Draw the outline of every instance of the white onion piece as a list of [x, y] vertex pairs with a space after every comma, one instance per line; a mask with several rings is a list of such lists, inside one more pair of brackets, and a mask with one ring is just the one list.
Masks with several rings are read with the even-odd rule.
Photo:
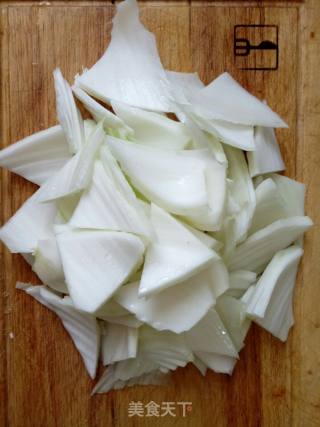
[[85, 140], [83, 120], [74, 100], [71, 88], [67, 82], [63, 77], [60, 69], [58, 68], [53, 71], [56, 99], [57, 117], [63, 129], [69, 144], [70, 153], [77, 153], [83, 145]]
[[192, 94], [193, 95], [190, 101], [194, 108], [195, 113], [201, 117], [209, 119], [225, 120], [233, 123], [254, 126], [283, 127], [287, 127], [286, 123], [266, 105], [248, 92], [226, 72], [219, 76], [208, 85], [197, 92]]
[[137, 352], [138, 338], [138, 332], [137, 328], [134, 328], [116, 324], [109, 323], [105, 323], [103, 328], [102, 335], [101, 349], [102, 355], [102, 361], [104, 365], [108, 365], [118, 361], [124, 360], [136, 357]]
[[145, 216], [141, 216], [137, 210], [132, 206], [120, 192], [116, 190], [113, 182], [107, 174], [101, 162], [97, 160], [95, 162], [93, 175], [90, 187], [84, 192], [70, 220], [71, 227], [86, 229], [100, 229], [116, 231], [123, 231], [150, 237], [151, 234], [150, 227]]
[[174, 285], [187, 279], [201, 270], [205, 269], [214, 259], [218, 259], [218, 255], [211, 249], [206, 246], [191, 233], [180, 223], [167, 213], [155, 205], [151, 205], [151, 220], [156, 236], [156, 241], [151, 243], [147, 248], [141, 279], [139, 291], [139, 296], [149, 296], [157, 293], [164, 289]]
[[184, 124], [173, 120], [161, 114], [140, 109], [118, 102], [113, 101], [111, 104], [113, 109], [116, 113], [134, 132], [134, 140], [138, 143], [146, 144], [147, 146], [164, 149], [183, 150], [189, 143], [191, 138]]
[[139, 282], [132, 283], [121, 287], [115, 295], [115, 299], [128, 310], [135, 314], [138, 319], [159, 330], [169, 330], [178, 333], [188, 330], [196, 324], [206, 313], [210, 307], [214, 305], [215, 301], [210, 285], [210, 278], [205, 271], [195, 275], [183, 282], [162, 291], [148, 298], [139, 298]]
[[170, 85], [158, 54], [154, 35], [147, 30], [140, 22], [138, 6], [136, 0], [128, 0], [117, 5], [117, 12], [114, 18], [110, 44], [104, 54], [93, 67], [77, 77], [76, 84], [93, 96], [106, 102], [113, 100], [123, 102], [130, 105], [156, 111], [171, 111], [170, 102], [171, 97], [170, 90]]
[[84, 311], [92, 313], [99, 309], [128, 278], [139, 265], [144, 251], [144, 246], [139, 238], [133, 235], [127, 233], [106, 231], [71, 231], [57, 235], [57, 241], [60, 252], [67, 285], [71, 297], [76, 307]]
[[42, 185], [45, 181], [57, 172], [71, 157], [65, 135], [60, 125], [57, 125], [29, 136], [7, 147], [0, 151], [0, 166], [1, 166], [13, 172], [38, 185]]
[[92, 316], [86, 313], [79, 311], [74, 307], [70, 298], [69, 297], [61, 298], [43, 286], [35, 286], [17, 282], [17, 288], [23, 290], [58, 315], [67, 331], [72, 339], [82, 358], [88, 372], [91, 378], [95, 377], [97, 368], [100, 346], [100, 330], [96, 319]]
[[263, 127], [259, 126], [255, 128], [254, 135], [254, 142], [255, 150], [247, 153], [248, 164], [251, 178], [258, 175], [286, 170], [276, 138], [275, 133], [273, 128]]

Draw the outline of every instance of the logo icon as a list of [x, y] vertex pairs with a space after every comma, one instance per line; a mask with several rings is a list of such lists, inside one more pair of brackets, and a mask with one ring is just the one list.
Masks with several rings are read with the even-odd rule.
[[278, 26], [274, 25], [236, 25], [234, 28], [234, 54], [236, 67], [243, 70], [278, 70], [279, 55], [278, 34]]

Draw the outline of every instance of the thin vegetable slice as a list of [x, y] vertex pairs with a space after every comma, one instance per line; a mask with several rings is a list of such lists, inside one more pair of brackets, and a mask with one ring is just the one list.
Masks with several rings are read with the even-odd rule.
[[138, 338], [138, 332], [137, 328], [128, 327], [126, 326], [109, 323], [105, 323], [103, 328], [101, 348], [102, 354], [102, 360], [104, 365], [108, 365], [118, 361], [136, 357], [137, 352]]
[[121, 287], [115, 296], [115, 299], [128, 310], [135, 314], [138, 319], [158, 330], [169, 330], [176, 333], [180, 333], [190, 329], [206, 314], [210, 307], [214, 306], [215, 300], [210, 285], [210, 279], [205, 271], [204, 271], [183, 282], [162, 291], [155, 295], [145, 299], [139, 297], [139, 282], [132, 283]]
[[188, 347], [198, 355], [201, 352], [214, 353], [227, 356], [237, 357], [237, 352], [231, 339], [216, 310], [212, 307], [205, 316], [190, 330], [184, 333]]
[[139, 213], [114, 186], [113, 182], [106, 173], [101, 162], [97, 160], [95, 163], [92, 181], [90, 186], [83, 194], [70, 220], [70, 225], [75, 228], [94, 229], [101, 229], [117, 231], [124, 231], [150, 237], [150, 227], [145, 217], [138, 214]]
[[198, 212], [184, 216], [185, 220], [199, 229], [202, 230], [214, 231], [219, 229], [221, 225], [225, 209], [227, 192], [226, 183], [226, 165], [219, 162], [214, 158], [214, 155], [210, 155], [206, 150], [194, 150], [194, 153], [198, 153], [200, 159], [202, 155], [206, 156], [203, 159], [206, 165], [205, 174], [208, 203], [206, 207], [198, 209]]
[[183, 155], [182, 152], [163, 150], [147, 147], [107, 136], [108, 145], [112, 153], [119, 162], [123, 170], [129, 177], [133, 185], [150, 200], [156, 203], [170, 212], [183, 215], [192, 213], [198, 209], [207, 205], [207, 193], [205, 176], [206, 162], [194, 155], [191, 150], [188, 156]]
[[224, 262], [220, 259], [213, 262], [206, 271], [210, 278], [210, 285], [214, 295], [216, 299], [227, 291], [230, 287], [228, 271], [226, 267]]
[[57, 241], [60, 252], [67, 285], [72, 299], [76, 307], [84, 311], [92, 313], [99, 309], [128, 278], [133, 271], [138, 267], [141, 262], [144, 249], [144, 245], [138, 237], [127, 233], [104, 231], [71, 231], [57, 235]]
[[121, 119], [121, 118], [114, 114], [91, 97], [84, 91], [80, 87], [74, 86], [73, 91], [75, 95], [84, 106], [89, 113], [90, 113], [97, 123], [102, 122], [105, 129], [114, 129], [118, 131], [122, 137], [126, 137], [133, 134], [133, 130], [128, 127]]
[[287, 214], [287, 209], [284, 201], [280, 193], [276, 184], [272, 179], [268, 178], [258, 185], [255, 191], [256, 195], [257, 204], [256, 209], [253, 216], [251, 226], [249, 232], [251, 234], [269, 225], [273, 222], [282, 218], [285, 218], [289, 216], [294, 216], [294, 214], [290, 215]]
[[136, 0], [128, 0], [117, 5], [117, 12], [114, 18], [110, 44], [104, 54], [95, 65], [77, 78], [76, 84], [93, 96], [105, 102], [112, 100], [123, 102], [129, 105], [156, 111], [171, 111], [170, 102], [171, 97], [167, 77], [158, 54], [154, 35], [148, 31], [140, 22], [138, 6]]
[[228, 290], [227, 289], [227, 294], [236, 298], [241, 298], [242, 296], [250, 286], [251, 285], [255, 282], [257, 277], [256, 273], [250, 271], [242, 270], [238, 270], [230, 273], [229, 276], [230, 282], [230, 286]]
[[185, 338], [182, 334], [178, 334], [168, 331], [158, 331], [144, 324], [139, 331], [139, 354], [143, 356], [146, 360], [149, 360], [156, 364], [162, 372], [167, 372], [169, 370], [174, 370], [178, 367], [184, 367], [189, 362], [193, 361], [193, 355], [187, 345]]
[[84, 122], [84, 126], [85, 142], [87, 142], [90, 138], [91, 134], [94, 130], [96, 128], [96, 124], [95, 120], [89, 119], [85, 119]]
[[111, 104], [113, 109], [116, 113], [134, 132], [134, 140], [138, 143], [142, 143], [156, 148], [180, 150], [186, 148], [190, 141], [190, 136], [184, 124], [173, 120], [159, 113], [151, 112], [136, 108], [117, 102], [112, 102]]
[[157, 240], [149, 245], [147, 249], [142, 274], [139, 291], [139, 296], [149, 296], [162, 290], [185, 280], [198, 272], [208, 266], [211, 261], [218, 258], [217, 254], [202, 243], [180, 223], [156, 205], [151, 205], [151, 221], [155, 231]]
[[237, 247], [231, 258], [229, 259], [227, 264], [230, 271], [241, 269], [249, 270], [257, 273], [261, 273], [274, 254], [278, 251], [287, 247], [313, 225], [313, 224], [310, 218], [306, 216], [294, 217], [279, 220], [251, 235], [247, 240]]
[[156, 369], [146, 373], [128, 378], [129, 379], [122, 379], [118, 378], [117, 373], [118, 375], [117, 363], [107, 368], [103, 375], [98, 382], [94, 388], [91, 394], [100, 393], [105, 393], [113, 389], [116, 390], [122, 389], [125, 387], [129, 387], [137, 385], [164, 385], [168, 383], [168, 374], [162, 372]]
[[192, 91], [196, 91], [204, 87], [204, 84], [199, 77], [198, 73], [186, 73], [166, 70], [166, 75], [171, 85], [180, 96], [183, 96], [183, 100], [188, 101], [188, 94]]
[[41, 185], [56, 172], [64, 166], [64, 165], [71, 157], [65, 135], [60, 125], [57, 125], [29, 136], [7, 147], [0, 151], [0, 165], [13, 172], [38, 185]]
[[105, 137], [105, 135], [101, 124], [98, 124], [95, 130], [92, 134], [88, 142], [66, 163], [64, 167], [53, 176], [45, 184], [42, 188], [42, 192], [41, 201], [45, 202], [55, 200], [64, 197], [72, 195], [84, 189], [89, 185], [93, 171], [93, 164], [99, 148]]
[[53, 237], [53, 225], [57, 212], [56, 206], [52, 203], [44, 204], [39, 200], [42, 194], [42, 187], [34, 193], [20, 208], [2, 227], [0, 230], [0, 239], [12, 253], [33, 253], [37, 246], [38, 241], [47, 239]]
[[37, 246], [35, 253], [35, 260], [32, 267], [33, 271], [38, 275], [42, 282], [58, 292], [68, 293], [67, 286], [66, 288], [63, 269], [60, 255], [55, 237], [47, 239], [38, 241]]
[[301, 183], [282, 175], [272, 174], [271, 176], [272, 180], [276, 183], [278, 190], [283, 200], [285, 207], [287, 211], [287, 216], [305, 216], [305, 211], [304, 207], [305, 205], [305, 196], [306, 190], [305, 185]]
[[196, 114], [202, 117], [209, 119], [225, 120], [234, 123], [252, 126], [283, 127], [287, 127], [286, 123], [266, 105], [248, 92], [226, 72], [219, 76], [207, 86], [192, 94], [191, 103]]
[[95, 377], [96, 373], [100, 348], [100, 330], [96, 320], [93, 316], [90, 315], [77, 310], [73, 305], [71, 299], [68, 297], [61, 298], [49, 290], [44, 286], [34, 286], [17, 282], [17, 288], [23, 290], [58, 315], [67, 331], [71, 337], [82, 358], [88, 372], [91, 378]]
[[254, 142], [255, 150], [247, 153], [248, 164], [249, 168], [250, 176], [254, 177], [258, 175], [286, 170], [275, 135], [274, 129], [270, 127], [263, 127], [259, 126], [255, 128], [254, 135]]
[[232, 186], [230, 186], [229, 190], [233, 199], [237, 204], [240, 210], [234, 217], [234, 226], [233, 230], [235, 243], [239, 243], [245, 239], [253, 217], [256, 205], [256, 197], [252, 181], [248, 173], [248, 170], [245, 158], [243, 152], [237, 149], [227, 146], [224, 147], [228, 162], [228, 178], [232, 180]]
[[85, 142], [83, 120], [79, 111], [76, 106], [71, 88], [67, 82], [63, 77], [59, 67], [53, 71], [56, 96], [57, 117], [63, 129], [69, 144], [69, 149], [71, 153], [77, 153]]
[[210, 248], [217, 252], [219, 252], [223, 246], [223, 244], [213, 237], [213, 236], [203, 232], [185, 223], [183, 223], [184, 227], [185, 227], [198, 239], [205, 245]]
[[255, 150], [254, 131], [254, 127], [242, 124], [238, 124], [222, 120], [212, 119], [211, 120], [193, 115], [193, 117], [196, 122], [201, 129], [215, 136], [224, 143], [243, 150], [247, 151], [251, 151]]
[[234, 344], [235, 348], [239, 351], [244, 347], [244, 341], [250, 327], [251, 321], [245, 318], [246, 310], [246, 305], [242, 301], [235, 298], [227, 295], [222, 295], [217, 301], [215, 308], [219, 315], [224, 325], [227, 329]]
[[292, 316], [292, 294], [295, 283], [298, 266], [303, 250], [297, 246], [292, 246], [277, 253], [272, 259], [254, 288], [247, 303], [246, 313], [261, 326], [283, 341], [287, 339], [289, 330], [293, 323]]
[[204, 365], [213, 370], [214, 372], [227, 374], [231, 375], [237, 361], [237, 358], [219, 354], [206, 352], [195, 352], [196, 355]]

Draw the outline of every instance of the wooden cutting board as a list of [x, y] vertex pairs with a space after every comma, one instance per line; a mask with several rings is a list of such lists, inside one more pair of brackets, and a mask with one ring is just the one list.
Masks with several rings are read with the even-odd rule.
[[[195, 1], [141, 2], [142, 21], [156, 34], [163, 64], [169, 69], [188, 72], [198, 70], [203, 81], [208, 82], [226, 69], [247, 88], [260, 98], [265, 100], [286, 120], [290, 127], [277, 132], [287, 167], [286, 174], [305, 183], [308, 188], [306, 210], [316, 224], [305, 239], [305, 255], [301, 266], [295, 293], [295, 326], [286, 344], [281, 343], [257, 327], [252, 327], [232, 378], [210, 372], [204, 379], [192, 366], [174, 372], [169, 387], [136, 387], [99, 396], [89, 397], [93, 384], [88, 378], [79, 356], [59, 321], [54, 315], [27, 296], [15, 290], [16, 280], [38, 282], [21, 257], [1, 248], [0, 387], [0, 425], [7, 427], [161, 426], [223, 426], [308, 427], [320, 425], [320, 313], [319, 309], [320, 245], [319, 227], [320, 211], [319, 193], [320, 177], [320, 88], [319, 84], [320, 54], [320, 0], [308, 0], [304, 2], [288, 1], [217, 1], [207, 2]], [[1, 146], [6, 146], [25, 136], [56, 123], [52, 71], [58, 65], [69, 82], [85, 66], [91, 66], [103, 52], [109, 40], [114, 5], [107, 1], [2, 2], [0, 6], [1, 34]], [[1, 172], [1, 222], [6, 221], [36, 188], [11, 173]], [[176, 409], [176, 416], [168, 415], [163, 417], [129, 416], [128, 408], [131, 401], [147, 405], [151, 400], [162, 406], [171, 401]], [[240, 56], [239, 38], [246, 39], [250, 45], [258, 46], [264, 39], [272, 42], [269, 50], [253, 49], [248, 56]], [[184, 418], [178, 402], [193, 402]]]

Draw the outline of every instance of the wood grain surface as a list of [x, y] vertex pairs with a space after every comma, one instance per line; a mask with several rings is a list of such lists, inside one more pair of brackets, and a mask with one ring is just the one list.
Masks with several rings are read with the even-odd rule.
[[[199, 71], [201, 78], [208, 82], [224, 70], [228, 71], [259, 98], [265, 99], [288, 123], [291, 128], [279, 130], [277, 134], [287, 167], [286, 174], [307, 184], [306, 210], [316, 224], [305, 238], [305, 254], [300, 270], [295, 293], [295, 325], [287, 343], [283, 344], [255, 326], [251, 330], [232, 378], [209, 372], [204, 379], [192, 366], [175, 372], [168, 387], [136, 387], [90, 398], [93, 383], [89, 380], [78, 354], [56, 316], [27, 296], [15, 290], [16, 280], [38, 282], [21, 256], [11, 254], [1, 246], [0, 341], [0, 425], [5, 427], [166, 426], [218, 426], [311, 427], [320, 425], [320, 282], [320, 237], [319, 232], [320, 210], [319, 194], [320, 178], [320, 91], [319, 80], [320, 58], [320, 0], [301, 1], [273, 1], [210, 1], [141, 1], [142, 20], [156, 35], [163, 63], [167, 68], [180, 71]], [[85, 66], [91, 66], [103, 52], [109, 40], [114, 5], [109, 2], [92, 1], [10, 2], [1, 1], [0, 5], [1, 39], [1, 147], [6, 146], [25, 136], [56, 123], [52, 70], [58, 66], [69, 81]], [[233, 49], [234, 25], [260, 24], [277, 26], [279, 33], [279, 63], [277, 71], [241, 70]], [[1, 223], [7, 220], [35, 189], [33, 185], [3, 170], [1, 177]], [[144, 405], [152, 400], [157, 403], [187, 401], [192, 402], [192, 409], [184, 418], [178, 410], [176, 417], [128, 417], [129, 401], [141, 401]]]

